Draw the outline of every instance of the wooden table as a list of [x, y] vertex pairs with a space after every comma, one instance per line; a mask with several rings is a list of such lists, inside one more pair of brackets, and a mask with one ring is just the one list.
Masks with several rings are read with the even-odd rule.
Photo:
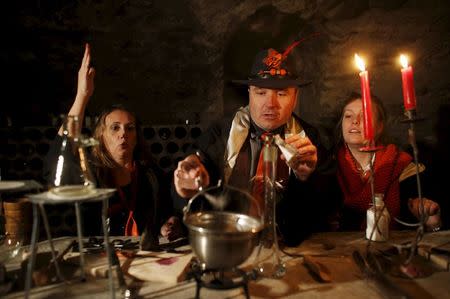
[[[354, 262], [351, 255], [355, 249], [364, 251], [367, 243], [362, 232], [348, 232], [344, 233], [322, 233], [313, 235], [299, 246], [294, 248], [284, 248], [289, 254], [306, 254], [329, 271], [332, 281], [328, 283], [320, 282], [315, 275], [308, 270], [303, 263], [303, 257], [282, 256], [287, 266], [287, 273], [283, 279], [271, 279], [265, 278], [249, 282], [249, 289], [251, 298], [357, 298], [387, 298], [374, 283], [364, 278], [361, 272]], [[31, 298], [109, 298], [108, 289], [108, 283], [106, 278], [89, 278], [85, 283], [78, 280], [75, 273], [75, 278], [67, 282], [32, 288]], [[446, 269], [433, 265], [434, 272], [426, 277], [415, 279], [407, 279], [388, 275], [389, 279], [406, 293], [409, 298], [450, 298], [450, 272]], [[194, 280], [169, 283], [150, 281], [137, 282], [125, 275], [128, 284], [133, 286], [139, 298], [195, 298], [196, 286]], [[431, 246], [445, 248], [449, 248], [450, 240], [450, 230], [426, 234], [420, 245], [425, 249]], [[221, 291], [202, 288], [200, 294], [200, 298], [245, 298], [242, 288]], [[414, 233], [410, 231], [392, 232], [390, 242], [398, 244], [410, 240]], [[57, 246], [63, 249], [73, 238], [61, 238], [56, 240]], [[371, 248], [383, 250], [389, 247], [389, 243], [373, 243]], [[23, 298], [23, 292], [9, 294], [4, 298]], [[123, 298], [121, 291], [117, 288], [117, 298]], [[45, 251], [45, 244], [40, 244], [39, 251]], [[448, 262], [449, 257], [441, 256], [443, 260]]]

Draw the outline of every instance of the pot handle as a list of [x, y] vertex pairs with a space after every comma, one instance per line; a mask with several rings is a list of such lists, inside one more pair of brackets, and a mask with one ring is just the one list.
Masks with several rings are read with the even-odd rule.
[[[208, 192], [209, 190], [221, 187], [222, 183], [222, 180], [218, 180], [217, 185], [204, 189], [199, 183], [199, 187], [200, 186], [198, 190], [199, 192], [192, 197], [188, 202], [187, 204], [183, 209], [183, 221], [186, 217], [186, 216], [190, 211], [191, 206], [194, 201], [201, 195]], [[198, 180], [200, 181], [201, 180], [198, 176]]]
[[[210, 203], [214, 209], [214, 210], [221, 211], [227, 206], [229, 200], [226, 196], [224, 197], [220, 196], [216, 197], [208, 193], [212, 190], [222, 187], [222, 182], [223, 181], [219, 180], [216, 186], [212, 186], [206, 189], [200, 189], [199, 187], [199, 192], [190, 199], [187, 204], [183, 209], [183, 221], [185, 221], [188, 215], [191, 211], [191, 207], [194, 201], [200, 196]], [[260, 218], [264, 216], [262, 214], [261, 207], [255, 201], [251, 195], [247, 192], [231, 186], [227, 186], [227, 189], [238, 191], [245, 194], [249, 198], [250, 206], [248, 207], [253, 207], [254, 217]]]

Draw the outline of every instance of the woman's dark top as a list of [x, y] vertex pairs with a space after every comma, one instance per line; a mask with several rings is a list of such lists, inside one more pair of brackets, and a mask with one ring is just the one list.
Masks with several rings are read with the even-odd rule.
[[[90, 163], [91, 169], [96, 179], [98, 188], [117, 188], [118, 191], [109, 199], [109, 231], [110, 235], [124, 235], [130, 207], [134, 205], [134, 218], [138, 227], [139, 234], [146, 232], [158, 237], [160, 228], [164, 222], [172, 213], [172, 206], [169, 194], [169, 182], [161, 170], [151, 161], [135, 161], [136, 176], [136, 196], [135, 203], [131, 204], [133, 196], [132, 187], [133, 183], [119, 188], [112, 183], [111, 171], [104, 167], [98, 167], [95, 162]], [[94, 203], [84, 203], [81, 205], [82, 215], [83, 234], [87, 236], [100, 235], [103, 233], [101, 222], [102, 205], [99, 201]], [[63, 137], [57, 136], [45, 160], [44, 173], [44, 177], [49, 183], [52, 177], [59, 153], [59, 146]]]

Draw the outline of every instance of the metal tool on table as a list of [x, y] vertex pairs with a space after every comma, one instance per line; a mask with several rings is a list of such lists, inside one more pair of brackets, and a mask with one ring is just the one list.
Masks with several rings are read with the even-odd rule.
[[331, 282], [332, 280], [331, 275], [329, 270], [326, 266], [319, 262], [313, 257], [306, 254], [303, 258], [303, 262], [306, 267], [319, 278], [321, 282]]
[[[89, 237], [87, 241], [83, 243], [83, 249], [88, 253], [94, 253], [103, 252], [105, 249], [104, 241], [102, 238], [94, 237]], [[134, 250], [139, 249], [139, 241], [134, 241], [131, 239], [113, 239], [111, 242], [111, 246], [116, 250]], [[78, 244], [74, 245], [74, 251], [79, 251]]]

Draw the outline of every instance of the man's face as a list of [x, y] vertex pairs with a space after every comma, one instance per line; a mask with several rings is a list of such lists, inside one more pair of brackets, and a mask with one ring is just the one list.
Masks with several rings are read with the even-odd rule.
[[287, 123], [296, 105], [298, 88], [294, 87], [290, 87], [283, 89], [273, 89], [250, 86], [249, 91], [249, 105], [251, 118], [255, 122], [257, 126], [265, 130], [271, 131]]

